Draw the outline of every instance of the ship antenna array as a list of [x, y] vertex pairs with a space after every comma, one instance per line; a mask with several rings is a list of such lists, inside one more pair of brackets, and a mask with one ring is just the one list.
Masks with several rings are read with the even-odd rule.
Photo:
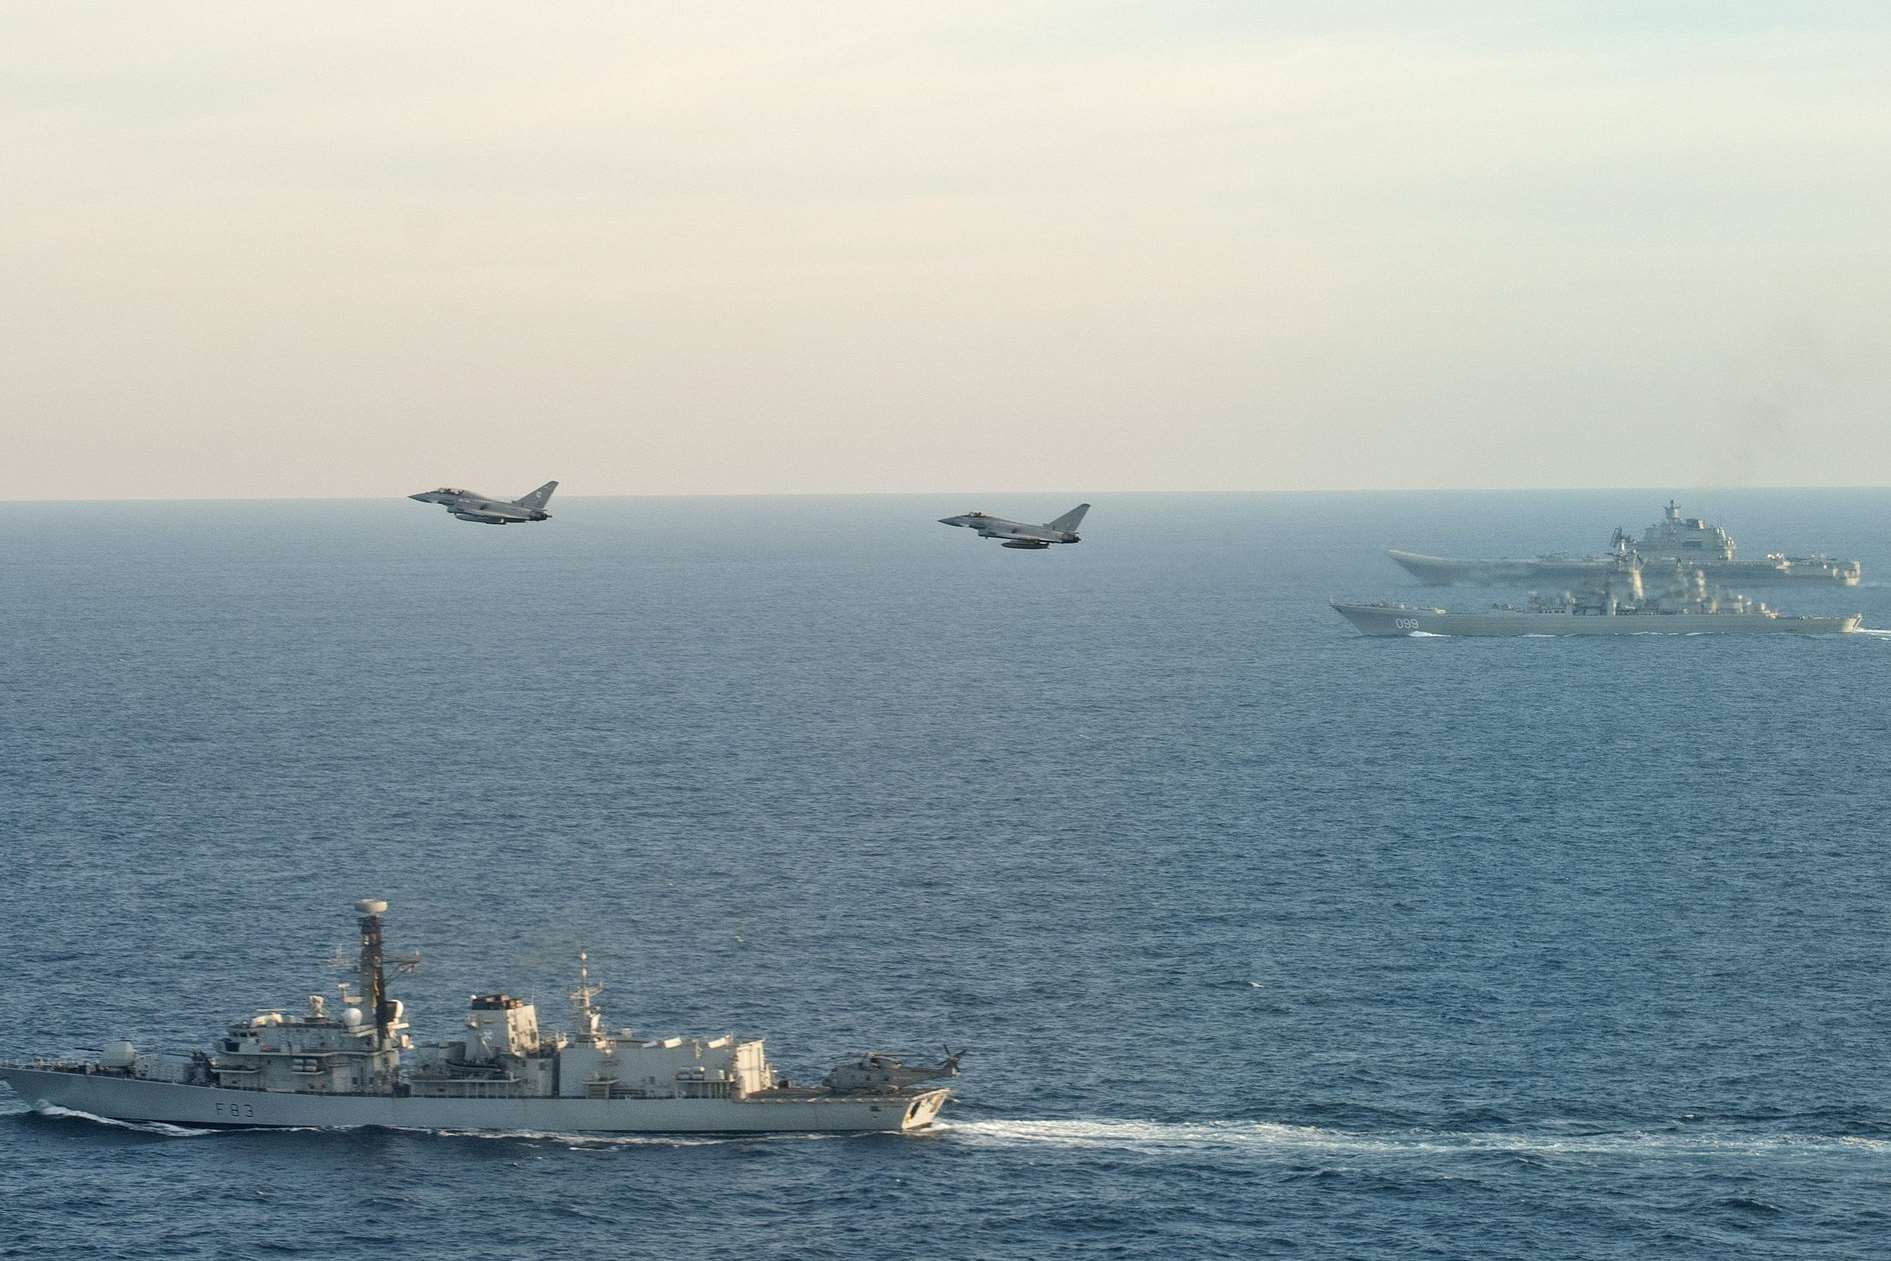
[[578, 988], [571, 992], [569, 997], [577, 1009], [581, 1035], [594, 1038], [600, 1035], [601, 1014], [593, 1001], [603, 992], [604, 986], [591, 982], [588, 971], [588, 951], [582, 949], [579, 954], [580, 964], [580, 982]]
[[588, 951], [581, 950], [579, 955], [580, 963], [580, 986], [570, 994], [571, 1000], [582, 1010], [593, 1006], [592, 1001], [603, 992], [603, 985], [592, 983], [589, 978], [588, 969]]

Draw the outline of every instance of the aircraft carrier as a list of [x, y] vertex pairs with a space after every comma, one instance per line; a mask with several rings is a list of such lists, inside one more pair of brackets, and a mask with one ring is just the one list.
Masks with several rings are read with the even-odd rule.
[[[1665, 507], [1663, 518], [1651, 524], [1639, 538], [1617, 530], [1611, 548], [1624, 544], [1649, 561], [1676, 561], [1702, 570], [1710, 580], [1754, 586], [1811, 581], [1854, 587], [1861, 581], [1861, 566], [1856, 560], [1839, 560], [1818, 554], [1795, 557], [1771, 552], [1759, 559], [1738, 559], [1736, 542], [1726, 530], [1696, 517], [1684, 517], [1672, 499]], [[1614, 564], [1613, 554], [1577, 556], [1551, 554], [1525, 559], [1460, 559], [1389, 549], [1389, 557], [1428, 586], [1461, 583], [1502, 584], [1586, 580], [1605, 574]]]
[[265, 1010], [232, 1024], [211, 1049], [182, 1057], [137, 1051], [128, 1041], [109, 1043], [96, 1060], [46, 1060], [0, 1063], [0, 1077], [32, 1107], [57, 1107], [111, 1119], [195, 1127], [357, 1127], [563, 1132], [732, 1133], [905, 1131], [930, 1125], [951, 1091], [922, 1083], [959, 1074], [957, 1054], [929, 1066], [872, 1051], [836, 1067], [819, 1083], [797, 1086], [775, 1073], [760, 1039], [656, 1037], [605, 1028], [582, 954], [573, 1033], [541, 1032], [534, 1004], [503, 993], [472, 996], [461, 1038], [415, 1046], [407, 1032], [403, 1003], [387, 994], [382, 939], [383, 900], [365, 899], [356, 904], [361, 941], [355, 993], [343, 985], [339, 1010], [315, 994], [300, 1015]]
[[[1593, 576], [1581, 591], [1534, 597], [1524, 606], [1498, 605], [1479, 610], [1458, 611], [1399, 603], [1332, 603], [1332, 607], [1368, 637], [1431, 635], [1513, 637], [1537, 635], [1724, 634], [1844, 634], [1860, 630], [1862, 615], [1788, 616], [1754, 599], [1710, 587], [1705, 571], [1668, 562], [1650, 568], [1618, 539], [1618, 552], [1608, 559], [1608, 570]], [[1658, 589], [1651, 595], [1649, 575]]]

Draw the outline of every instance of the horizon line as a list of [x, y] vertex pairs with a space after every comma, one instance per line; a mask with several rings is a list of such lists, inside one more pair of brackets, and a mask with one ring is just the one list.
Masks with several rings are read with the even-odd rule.
[[[1762, 491], [1846, 492], [1891, 490], [1891, 484], [1702, 484], [1678, 488], [1674, 484], [1557, 486], [1325, 487], [1246, 489], [1108, 489], [1083, 491], [1067, 488], [1009, 490], [787, 491], [582, 492], [560, 495], [561, 500], [666, 499], [900, 498], [990, 496], [1254, 496], [1335, 495], [1581, 493], [1601, 492], [1678, 494]], [[384, 502], [406, 497], [404, 492], [376, 494], [322, 495], [265, 495], [0, 498], [0, 505], [243, 503], [353, 503]]]

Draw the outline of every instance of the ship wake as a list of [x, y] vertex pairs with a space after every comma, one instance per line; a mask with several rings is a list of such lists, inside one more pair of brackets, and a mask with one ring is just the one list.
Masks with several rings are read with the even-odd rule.
[[620, 1133], [573, 1131], [435, 1129], [414, 1129], [394, 1126], [392, 1131], [446, 1138], [551, 1145], [577, 1150], [610, 1150], [628, 1148], [686, 1148], [746, 1144], [898, 1136], [897, 1132], [777, 1132], [694, 1134], [674, 1133]]
[[52, 1105], [43, 1105], [32, 1110], [35, 1114], [44, 1118], [78, 1120], [103, 1126], [162, 1137], [183, 1138], [209, 1136], [222, 1132], [216, 1129], [188, 1127], [157, 1121], [129, 1121], [100, 1116], [79, 1110]]
[[1044, 1146], [1157, 1155], [1198, 1154], [1414, 1156], [1505, 1154], [1530, 1157], [1765, 1156], [1789, 1152], [1891, 1154], [1891, 1139], [1847, 1136], [1684, 1130], [1636, 1130], [1583, 1133], [1514, 1133], [1417, 1130], [1358, 1132], [1267, 1122], [1167, 1122], [1099, 1119], [1042, 1121], [962, 1120], [942, 1123], [934, 1128], [946, 1137], [982, 1145], [1014, 1147]]
[[309, 1126], [279, 1127], [252, 1126], [232, 1127], [190, 1127], [158, 1121], [133, 1121], [106, 1117], [55, 1105], [43, 1105], [13, 1113], [57, 1120], [69, 1120], [164, 1138], [191, 1138], [242, 1134], [323, 1133], [340, 1135], [378, 1129], [389, 1133], [453, 1139], [466, 1139], [561, 1146], [573, 1150], [605, 1150], [642, 1147], [659, 1148], [709, 1147], [736, 1143], [779, 1142], [885, 1136], [878, 1132], [795, 1132], [736, 1134], [711, 1134], [572, 1132], [525, 1130], [483, 1130], [364, 1126], [317, 1127]]

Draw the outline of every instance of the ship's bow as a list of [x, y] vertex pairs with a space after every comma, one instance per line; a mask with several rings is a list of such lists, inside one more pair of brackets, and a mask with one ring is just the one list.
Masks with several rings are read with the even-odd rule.
[[1412, 609], [1393, 606], [1363, 605], [1333, 602], [1331, 607], [1366, 636], [1408, 636], [1421, 628]]
[[1430, 585], [1449, 585], [1459, 580], [1464, 562], [1389, 548], [1386, 553], [1392, 560], [1421, 582]]
[[79, 1073], [30, 1067], [13, 1064], [0, 1065], [0, 1077], [21, 1101], [34, 1110], [56, 1107], [89, 1112], [88, 1104], [94, 1103], [86, 1088], [90, 1083], [87, 1076]]

